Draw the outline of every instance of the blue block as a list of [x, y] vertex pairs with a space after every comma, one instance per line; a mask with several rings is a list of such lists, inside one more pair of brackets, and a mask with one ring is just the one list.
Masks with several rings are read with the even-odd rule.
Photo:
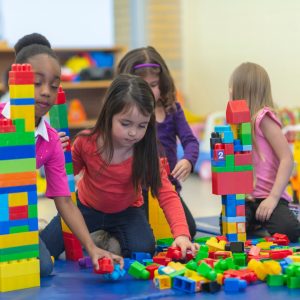
[[242, 151], [252, 151], [252, 145], [242, 145]]
[[140, 252], [132, 252], [131, 257], [131, 259], [135, 260], [141, 263], [143, 263], [141, 262], [145, 259], [151, 259], [151, 257], [150, 253]]
[[231, 131], [229, 132], [224, 132], [224, 134], [222, 140], [223, 143], [233, 143], [233, 138], [234, 140], [233, 133]]
[[238, 235], [236, 234], [226, 234], [227, 240], [230, 242], [237, 241], [238, 239]]
[[16, 105], [14, 106], [23, 105], [34, 105], [35, 103], [35, 102], [34, 98], [14, 98], [10, 99], [10, 101], [11, 105]]
[[33, 143], [33, 145], [13, 146], [4, 146], [0, 147], [0, 160], [10, 160], [15, 159], [30, 158], [34, 158], [36, 154], [35, 150], [35, 146]]
[[195, 293], [196, 287], [196, 283], [195, 281], [183, 276], [177, 276], [173, 278], [173, 288], [175, 289], [189, 293]]
[[36, 218], [30, 218], [29, 220], [28, 218], [29, 231], [38, 231], [38, 219]]
[[35, 190], [31, 191], [28, 192], [28, 205], [37, 204], [38, 199], [37, 194], [36, 188]]
[[65, 159], [65, 163], [71, 163], [72, 161], [72, 156], [71, 151], [65, 151], [64, 153]]
[[214, 129], [215, 132], [221, 133], [231, 131], [231, 129], [230, 125], [218, 125], [220, 126], [215, 126]]
[[15, 193], [22, 192], [35, 191], [36, 193], [36, 185], [27, 185], [25, 186], [18, 186], [10, 187], [0, 188], [0, 194], [7, 193]]
[[244, 216], [234, 217], [223, 217], [222, 215], [222, 221], [224, 221], [228, 223], [246, 222], [246, 220]]
[[68, 183], [70, 192], [75, 192], [75, 181], [74, 176], [72, 173], [71, 175], [67, 175], [68, 179]]
[[9, 221], [1, 221], [0, 224], [0, 235], [10, 234], [9, 233]]
[[212, 160], [211, 163], [212, 166], [217, 167], [225, 167], [226, 165], [226, 161], [225, 160], [221, 161], [222, 160], [216, 161], [217, 160]]
[[0, 221], [8, 221], [9, 219], [9, 207], [8, 194], [0, 194]]

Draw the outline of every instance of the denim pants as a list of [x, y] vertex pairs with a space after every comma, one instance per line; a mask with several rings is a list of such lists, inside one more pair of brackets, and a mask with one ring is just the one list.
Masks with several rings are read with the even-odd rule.
[[[110, 235], [114, 237], [119, 241], [123, 258], [124, 257], [131, 257], [132, 252], [147, 252], [153, 255], [155, 250], [155, 241], [153, 233], [142, 207], [130, 207], [125, 210], [118, 213], [108, 214], [88, 207], [84, 205], [78, 200], [78, 207], [82, 214], [90, 233], [101, 229], [107, 231]], [[46, 247], [42, 249], [43, 253], [39, 256], [47, 260], [47, 255], [53, 256], [56, 258], [64, 251], [64, 247], [62, 231], [59, 214], [58, 216], [57, 214], [40, 234], [42, 241]]]

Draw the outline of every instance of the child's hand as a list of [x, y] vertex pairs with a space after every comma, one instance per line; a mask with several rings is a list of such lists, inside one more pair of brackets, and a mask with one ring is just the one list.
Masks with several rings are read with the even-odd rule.
[[64, 151], [66, 151], [67, 148], [69, 144], [69, 136], [67, 136], [65, 132], [60, 132], [58, 133], [60, 140], [61, 144]]
[[172, 176], [178, 180], [182, 181], [186, 180], [186, 179], [189, 175], [191, 173], [192, 167], [191, 163], [186, 159], [181, 159], [183, 160], [178, 161], [175, 167], [171, 173]]
[[119, 264], [121, 269], [123, 269], [124, 265], [124, 263], [123, 258], [119, 256], [105, 250], [99, 248], [93, 245], [92, 250], [88, 250], [89, 256], [90, 256], [94, 267], [97, 271], [99, 267], [98, 264], [98, 259], [105, 257], [110, 258], [113, 262], [114, 263]]
[[256, 219], [262, 222], [268, 221], [278, 203], [278, 201], [272, 197], [269, 196], [269, 197], [262, 201], [258, 207], [256, 211]]
[[185, 258], [186, 256], [187, 249], [190, 249], [192, 252], [193, 256], [195, 255], [196, 249], [199, 249], [199, 245], [197, 244], [192, 243], [188, 237], [183, 235], [175, 238], [174, 243], [173, 241], [172, 246], [176, 247], [180, 247], [182, 252], [182, 257]]

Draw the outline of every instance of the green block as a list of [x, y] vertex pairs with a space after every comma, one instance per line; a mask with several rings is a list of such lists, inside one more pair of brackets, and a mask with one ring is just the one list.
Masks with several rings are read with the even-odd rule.
[[244, 134], [240, 136], [241, 144], [244, 145], [251, 145], [252, 143], [252, 138], [251, 134]]
[[245, 165], [241, 166], [236, 166], [234, 167], [234, 171], [238, 172], [239, 171], [251, 171], [253, 170], [253, 166], [251, 165]]
[[150, 275], [150, 272], [147, 270], [146, 270], [145, 266], [137, 261], [134, 261], [130, 266], [129, 271], [128, 269], [128, 274], [129, 274], [135, 278], [138, 279], [149, 279]]
[[73, 165], [71, 162], [70, 163], [66, 163], [65, 165], [66, 173], [67, 175], [74, 174]]
[[67, 113], [67, 108], [65, 104], [61, 104], [59, 105], [54, 105], [49, 112], [50, 118], [50, 122], [51, 126], [57, 129], [68, 128]]
[[267, 285], [270, 286], [283, 286], [285, 282], [284, 281], [284, 276], [281, 274], [277, 275], [268, 275], [267, 278]]
[[236, 199], [239, 200], [244, 200], [245, 198], [245, 194], [236, 194]]
[[234, 172], [235, 168], [235, 166], [231, 165], [233, 166], [227, 167], [228, 166], [222, 167], [218, 167], [212, 166], [212, 172], [222, 173], [227, 172]]
[[22, 132], [18, 133], [14, 132], [11, 132], [7, 133], [1, 133], [0, 146], [7, 146], [26, 145], [30, 145], [35, 144], [35, 138], [33, 132]]
[[19, 132], [25, 132], [25, 119], [17, 119], [13, 120], [13, 123], [16, 127], [16, 131]]
[[194, 242], [200, 244], [204, 244], [212, 237], [210, 236], [206, 236], [208, 237], [202, 237], [196, 238], [195, 237]]
[[230, 168], [234, 166], [234, 156], [233, 154], [231, 155], [226, 155], [225, 158], [226, 164], [226, 168]]
[[26, 252], [15, 254], [1, 255], [0, 258], [0, 262], [2, 262], [16, 260], [24, 259], [29, 258], [35, 258], [39, 256], [39, 251], [29, 251], [27, 252]]
[[31, 172], [36, 170], [36, 159], [34, 158], [28, 158], [24, 159], [6, 160], [0, 160], [0, 174], [16, 173], [23, 172]]
[[18, 226], [10, 227], [9, 232], [10, 234], [23, 232], [27, 232], [29, 231], [29, 227], [28, 225], [24, 225], [22, 226]]
[[37, 218], [38, 214], [38, 212], [37, 205], [35, 204], [31, 205], [28, 205], [28, 218]]
[[156, 244], [159, 245], [166, 245], [171, 246], [172, 242], [173, 244], [174, 238], [162, 238], [164, 239], [160, 239], [156, 240]]
[[30, 244], [32, 245], [27, 245], [15, 247], [5, 248], [0, 249], [0, 256], [5, 255], [12, 254], [16, 254], [26, 252], [38, 251], [39, 249], [39, 245], [37, 244]]
[[241, 135], [244, 134], [250, 134], [251, 136], [252, 131], [251, 127], [251, 123], [249, 122], [247, 123], [242, 123], [240, 126], [239, 131]]

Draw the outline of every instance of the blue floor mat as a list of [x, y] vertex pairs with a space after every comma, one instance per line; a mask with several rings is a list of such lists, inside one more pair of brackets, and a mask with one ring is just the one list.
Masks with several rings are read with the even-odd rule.
[[0, 293], [0, 299], [11, 300], [23, 300], [28, 299], [32, 300], [39, 299], [37, 300], [78, 299], [90, 299], [117, 300], [121, 299], [130, 300], [141, 300], [162, 299], [166, 300], [173, 299], [200, 299], [204, 300], [209, 299], [230, 300], [228, 299], [243, 300], [272, 299], [276, 300], [289, 299], [300, 299], [300, 289], [296, 290], [291, 290], [286, 287], [270, 288], [264, 283], [258, 283], [247, 287], [245, 292], [234, 294], [227, 294], [222, 290], [215, 294], [211, 294], [203, 292], [195, 294], [186, 294], [173, 289], [167, 290], [160, 290], [155, 287], [152, 281], [148, 280], [147, 281], [137, 280], [127, 275], [117, 281], [106, 281], [99, 275], [93, 273], [91, 269], [81, 269], [76, 262], [67, 262], [63, 260], [59, 260], [55, 262], [55, 269], [53, 275], [42, 279], [40, 288], [34, 288], [5, 293]]

